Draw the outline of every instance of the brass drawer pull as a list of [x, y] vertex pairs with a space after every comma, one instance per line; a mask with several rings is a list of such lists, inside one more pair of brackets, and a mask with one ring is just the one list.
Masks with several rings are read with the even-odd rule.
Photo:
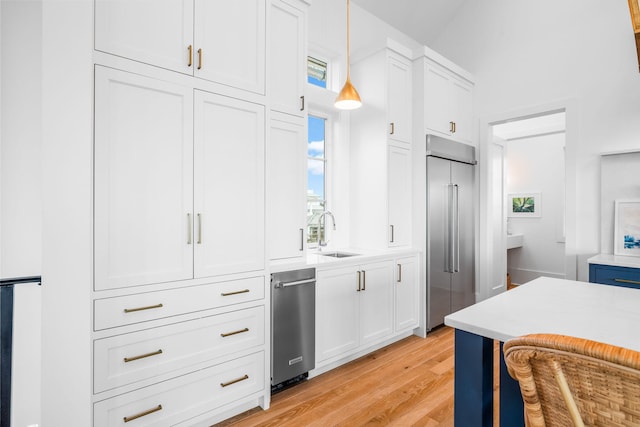
[[625, 279], [621, 279], [615, 278], [614, 281], [620, 283], [624, 283], [640, 285], [640, 281], [631, 280]]
[[164, 307], [162, 303], [159, 304], [136, 308], [125, 308], [124, 311], [125, 313], [129, 313], [146, 310], [160, 308]]
[[249, 289], [244, 289], [244, 290], [229, 292], [225, 293], [221, 293], [221, 296], [230, 296], [239, 294], [251, 292], [250, 291]]
[[249, 379], [249, 376], [245, 374], [243, 377], [235, 379], [225, 383], [220, 383], [221, 388], [222, 387], [226, 387], [239, 382]]
[[193, 47], [194, 46], [190, 45], [188, 47], [188, 67], [190, 67], [192, 66], [193, 52]]
[[244, 333], [249, 331], [249, 329], [248, 328], [244, 328], [244, 329], [232, 332], [226, 333], [220, 333], [221, 337], [226, 337], [238, 334]]
[[124, 358], [124, 362], [126, 363], [134, 361], [153, 356], [162, 354], [164, 352], [160, 349], [156, 351], [128, 358], [126, 357]]
[[397, 282], [402, 282], [402, 266], [401, 264], [397, 264], [398, 270], [398, 277]]
[[203, 54], [202, 49], [198, 49], [197, 54], [198, 52], [198, 64], [197, 68], [198, 70], [202, 69], [203, 61]]
[[123, 418], [124, 422], [127, 423], [129, 422], [145, 416], [159, 411], [163, 409], [161, 404], [156, 407], [148, 410], [147, 410], [138, 414]]

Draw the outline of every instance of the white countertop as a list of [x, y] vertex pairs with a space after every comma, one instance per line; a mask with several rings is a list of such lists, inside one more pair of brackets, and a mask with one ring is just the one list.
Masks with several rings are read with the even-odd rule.
[[445, 325], [489, 338], [505, 341], [512, 338], [532, 333], [552, 333], [579, 337], [640, 351], [640, 334], [638, 330], [640, 323], [640, 290], [623, 287], [595, 284], [542, 277], [523, 285], [449, 315], [445, 317]]
[[640, 257], [628, 256], [624, 256], [608, 254], [600, 254], [595, 256], [588, 259], [588, 264], [597, 264], [614, 266], [636, 268], [640, 268]]
[[334, 248], [330, 247], [322, 249], [321, 253], [341, 252], [354, 254], [358, 254], [350, 257], [340, 258], [320, 255], [317, 249], [309, 250], [305, 258], [298, 261], [293, 261], [288, 260], [280, 261], [275, 261], [270, 264], [270, 272], [276, 272], [314, 267], [317, 269], [354, 265], [384, 259], [394, 258], [414, 255], [420, 252], [417, 249], [409, 248], [377, 250], [358, 248]]

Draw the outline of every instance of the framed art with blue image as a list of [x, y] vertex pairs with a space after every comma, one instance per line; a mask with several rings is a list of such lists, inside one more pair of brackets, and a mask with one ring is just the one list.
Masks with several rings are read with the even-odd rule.
[[614, 254], [619, 255], [640, 257], [640, 199], [635, 199], [631, 200], [615, 200], [614, 243]]

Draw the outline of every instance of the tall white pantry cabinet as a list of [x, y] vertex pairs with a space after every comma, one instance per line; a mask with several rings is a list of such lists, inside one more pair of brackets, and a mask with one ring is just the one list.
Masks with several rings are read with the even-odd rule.
[[[297, 141], [304, 148], [304, 99], [305, 43], [307, 2], [303, 0], [244, 0], [222, 1], [188, 0], [95, 0], [94, 105], [94, 248], [92, 377], [93, 426], [208, 425], [255, 406], [269, 407], [269, 309], [265, 223], [267, 215], [266, 168], [270, 138], [286, 135], [284, 147]], [[293, 39], [300, 44], [294, 55], [284, 55], [273, 45]], [[296, 248], [304, 237], [291, 232]], [[278, 66], [284, 66], [282, 74], [275, 72]]]

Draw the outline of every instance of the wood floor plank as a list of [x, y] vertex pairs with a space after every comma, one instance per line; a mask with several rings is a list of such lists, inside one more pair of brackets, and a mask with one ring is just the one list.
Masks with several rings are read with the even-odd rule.
[[240, 427], [359, 426], [371, 425], [422, 426], [453, 425], [453, 330], [443, 327], [434, 331], [425, 339], [412, 336], [318, 376], [273, 396], [270, 410], [254, 409], [217, 425], [219, 427]]

